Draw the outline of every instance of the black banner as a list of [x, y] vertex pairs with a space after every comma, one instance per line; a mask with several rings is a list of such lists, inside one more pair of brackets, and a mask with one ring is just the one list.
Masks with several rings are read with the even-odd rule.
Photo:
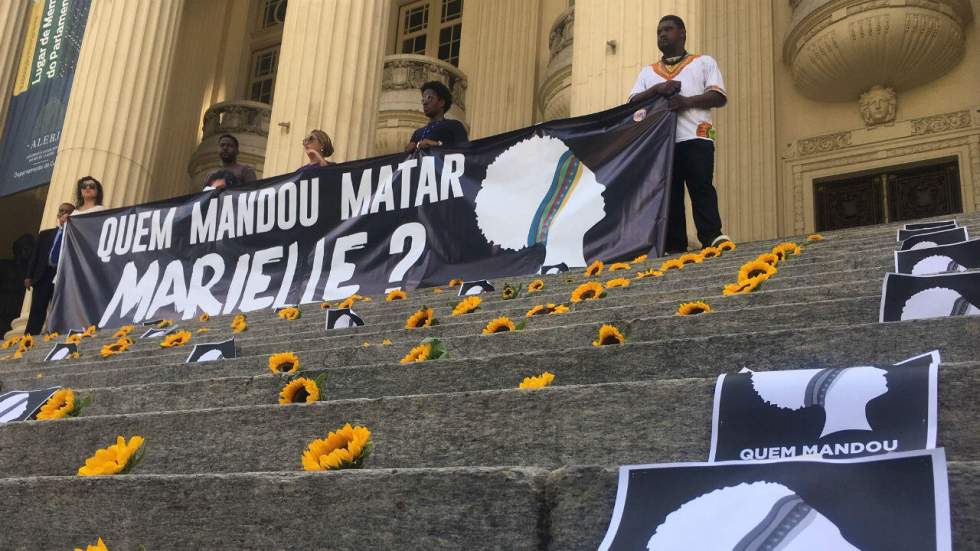
[[390, 289], [445, 285], [452, 277], [470, 280], [537, 273], [544, 266], [584, 267], [594, 259], [617, 260], [662, 251], [676, 118], [660, 100], [644, 105], [628, 105], [584, 117], [556, 121], [472, 142], [468, 147], [391, 155], [292, 173], [228, 190], [205, 192], [169, 200], [72, 217], [67, 225], [49, 326], [55, 331], [88, 325], [115, 326], [157, 318], [192, 319], [202, 311], [214, 315], [338, 299], [354, 294], [378, 294]]
[[783, 459], [814, 455], [830, 458], [847, 458], [935, 447], [937, 430], [937, 389], [939, 354], [938, 350], [889, 366], [866, 365], [847, 368], [800, 369], [720, 375], [716, 387], [709, 461]]
[[620, 468], [617, 495], [611, 523], [598, 551], [673, 550], [825, 550], [842, 551], [929, 550], [948, 551], [952, 550], [947, 470], [944, 450], [936, 449], [843, 460], [810, 459], [624, 466]]
[[88, 16], [90, 0], [34, 0], [26, 27], [16, 80], [0, 147], [0, 197], [48, 183], [52, 173], [73, 80], [75, 67]]

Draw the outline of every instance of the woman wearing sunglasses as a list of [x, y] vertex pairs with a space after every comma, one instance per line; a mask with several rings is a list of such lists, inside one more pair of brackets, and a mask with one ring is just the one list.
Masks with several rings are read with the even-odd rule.
[[103, 204], [103, 188], [100, 182], [91, 176], [85, 176], [78, 180], [76, 192], [76, 208], [72, 215], [76, 215], [105, 210], [106, 208]]
[[332, 143], [327, 133], [321, 130], [313, 129], [303, 141], [304, 153], [310, 162], [299, 169], [302, 170], [326, 166], [336, 164], [326, 159], [333, 154], [334, 150]]

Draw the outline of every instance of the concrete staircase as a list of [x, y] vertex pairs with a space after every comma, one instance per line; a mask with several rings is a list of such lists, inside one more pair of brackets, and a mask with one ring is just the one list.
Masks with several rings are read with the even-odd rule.
[[[40, 341], [23, 359], [0, 362], [0, 383], [5, 390], [67, 385], [94, 401], [77, 419], [0, 425], [0, 550], [68, 550], [103, 537], [112, 551], [188, 549], [434, 549], [593, 550], [599, 545], [612, 512], [618, 464], [707, 460], [713, 387], [717, 375], [747, 367], [759, 370], [894, 362], [936, 348], [942, 349], [939, 438], [949, 457], [954, 540], [957, 549], [980, 548], [980, 432], [976, 428], [980, 406], [980, 317], [877, 324], [883, 273], [892, 269], [896, 224], [832, 233], [781, 264], [777, 275], [752, 295], [723, 297], [722, 286], [736, 280], [739, 265], [768, 250], [776, 241], [745, 243], [724, 256], [608, 291], [607, 298], [579, 305], [567, 314], [531, 318], [521, 332], [483, 336], [484, 324], [502, 314], [518, 322], [535, 303], [567, 303], [571, 290], [585, 279], [580, 272], [544, 277], [544, 290], [505, 302], [494, 292], [474, 314], [450, 317], [455, 291], [414, 290], [406, 300], [386, 303], [381, 296], [355, 307], [367, 326], [325, 333], [319, 305], [303, 305], [301, 319], [287, 322], [266, 311], [248, 314], [249, 331], [236, 335], [242, 357], [208, 364], [182, 365], [191, 346], [170, 350], [139, 340], [128, 352], [103, 360], [97, 353], [111, 339], [110, 328], [83, 342], [81, 359], [47, 365], [40, 361], [51, 345]], [[370, 427], [376, 447], [364, 469], [322, 473], [303, 472], [299, 457], [308, 442], [347, 422]], [[296, 351], [306, 372], [325, 375], [326, 400], [310, 405], [278, 406], [278, 393], [285, 380], [267, 369], [270, 353]], [[90, 478], [72, 476], [85, 458], [120, 435], [146, 437], [145, 459], [131, 475]], [[405, 366], [397, 360], [428, 335], [442, 339], [449, 353], [441, 360]], [[231, 335], [228, 317], [177, 323], [195, 333], [192, 342], [215, 342]], [[629, 335], [625, 346], [592, 347], [602, 323], [614, 323]], [[423, 304], [433, 307], [441, 324], [425, 329], [404, 330], [405, 319]], [[557, 374], [553, 387], [535, 391], [517, 391], [521, 378], [547, 370]], [[684, 318], [673, 315], [679, 303], [705, 299], [714, 313]], [[980, 233], [980, 215], [959, 216], [960, 223]], [[531, 276], [494, 282], [526, 286]], [[650, 259], [636, 268], [658, 267], [661, 259]], [[634, 272], [601, 273], [600, 281]]]

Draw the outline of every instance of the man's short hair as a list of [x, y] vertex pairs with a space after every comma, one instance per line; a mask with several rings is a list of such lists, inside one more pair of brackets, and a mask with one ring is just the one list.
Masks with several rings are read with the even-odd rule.
[[424, 93], [426, 90], [430, 90], [434, 93], [441, 99], [444, 101], [444, 112], [448, 112], [453, 104], [453, 100], [452, 95], [448, 87], [440, 81], [431, 81], [424, 83], [419, 90]]
[[684, 22], [679, 16], [673, 15], [666, 15], [661, 18], [660, 23], [666, 21], [670, 21], [674, 23], [679, 28], [686, 31], [686, 27]]
[[236, 149], [239, 148], [239, 142], [236, 137], [230, 134], [224, 134], [220, 136], [219, 137], [218, 142], [220, 143], [221, 140], [225, 138], [232, 140], [235, 145]]
[[226, 187], [231, 187], [236, 185], [239, 183], [235, 174], [230, 171], [221, 169], [213, 172], [209, 175], [206, 182], [206, 186], [211, 186], [212, 183], [218, 180], [224, 180]]

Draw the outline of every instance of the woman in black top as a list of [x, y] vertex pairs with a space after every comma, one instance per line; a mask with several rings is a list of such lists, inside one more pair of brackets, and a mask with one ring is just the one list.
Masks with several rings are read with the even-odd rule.
[[459, 121], [445, 118], [445, 113], [451, 108], [453, 100], [450, 90], [442, 83], [438, 81], [429, 81], [421, 86], [423, 112], [431, 121], [423, 127], [415, 131], [405, 149], [407, 151], [435, 146], [458, 147], [467, 143], [468, 139], [466, 128]]

